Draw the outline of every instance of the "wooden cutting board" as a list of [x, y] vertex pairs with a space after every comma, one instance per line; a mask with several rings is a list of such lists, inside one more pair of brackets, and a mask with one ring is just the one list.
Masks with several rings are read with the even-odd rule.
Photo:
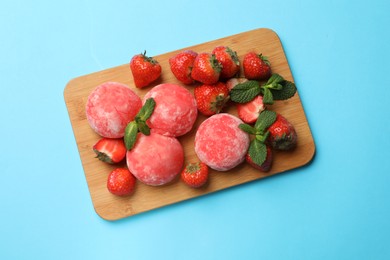
[[[114, 166], [106, 164], [96, 159], [92, 147], [97, 141], [99, 137], [90, 127], [86, 119], [85, 108], [87, 97], [94, 88], [100, 84], [109, 81], [121, 82], [127, 85], [142, 97], [154, 86], [161, 83], [179, 83], [170, 71], [169, 58], [182, 50], [189, 49], [199, 52], [211, 52], [214, 47], [221, 45], [228, 46], [237, 52], [241, 61], [244, 55], [251, 50], [268, 57], [274, 73], [278, 73], [288, 80], [294, 81], [279, 38], [276, 33], [268, 29], [257, 29], [235, 35], [163, 54], [153, 57], [159, 61], [162, 67], [162, 77], [151, 86], [142, 90], [135, 88], [131, 72], [128, 64], [126, 64], [73, 79], [67, 85], [64, 91], [64, 96], [91, 197], [95, 209], [98, 215], [107, 220], [115, 220], [189, 199], [195, 198], [199, 196], [287, 171], [304, 165], [311, 161], [315, 152], [315, 147], [311, 132], [299, 97], [299, 87], [294, 97], [286, 101], [276, 101], [274, 105], [267, 107], [271, 110], [281, 113], [295, 126], [298, 136], [298, 144], [295, 150], [290, 152], [275, 152], [273, 167], [269, 173], [261, 173], [245, 163], [227, 172], [218, 172], [211, 169], [209, 183], [202, 189], [193, 189], [186, 186], [177, 178], [170, 184], [158, 187], [147, 186], [137, 181], [135, 193], [128, 197], [120, 197], [110, 194], [106, 187], [107, 178], [111, 170], [119, 166]], [[194, 150], [193, 142], [196, 130], [199, 124], [206, 118], [200, 115], [197, 120], [192, 131], [179, 139], [184, 148], [186, 163], [198, 160]], [[236, 115], [235, 105], [230, 105], [226, 112]], [[186, 86], [192, 92], [195, 86]], [[123, 162], [120, 166], [127, 166]], [[245, 185], [240, 188], [245, 189]]]

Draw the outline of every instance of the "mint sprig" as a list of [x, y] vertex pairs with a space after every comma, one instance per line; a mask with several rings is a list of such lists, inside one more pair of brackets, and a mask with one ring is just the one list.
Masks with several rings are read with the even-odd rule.
[[124, 139], [125, 145], [127, 150], [131, 150], [134, 147], [136, 140], [138, 132], [140, 132], [145, 135], [150, 135], [150, 129], [148, 125], [146, 124], [146, 120], [149, 119], [153, 112], [156, 104], [154, 98], [150, 98], [145, 101], [145, 103], [135, 117], [135, 119], [129, 123], [128, 124], [125, 129]]
[[265, 110], [260, 113], [256, 122], [254, 126], [246, 124], [240, 124], [239, 127], [242, 130], [256, 137], [251, 141], [250, 146], [248, 151], [249, 155], [252, 159], [252, 161], [258, 165], [262, 165], [265, 162], [267, 154], [267, 148], [265, 143], [269, 135], [269, 131], [267, 130], [276, 120], [276, 112], [268, 110]]
[[257, 81], [251, 80], [238, 84], [231, 90], [230, 95], [232, 101], [239, 103], [246, 103], [254, 99], [259, 94], [263, 95], [263, 104], [273, 104], [275, 100], [285, 100], [290, 98], [294, 96], [296, 92], [296, 87], [294, 83], [286, 80], [279, 74], [273, 73], [266, 83], [262, 85]]
[[232, 101], [239, 103], [246, 103], [252, 100], [258, 95], [261, 93], [261, 89], [258, 81], [252, 80], [245, 81], [247, 82], [237, 84], [230, 92], [230, 97]]

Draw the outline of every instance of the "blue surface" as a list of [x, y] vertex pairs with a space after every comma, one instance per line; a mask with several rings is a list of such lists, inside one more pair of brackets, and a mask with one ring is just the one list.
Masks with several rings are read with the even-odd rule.
[[[0, 11], [0, 70], [1, 80], [0, 123], [1, 148], [0, 165], [1, 180], [0, 199], [0, 259], [390, 259], [390, 190], [389, 139], [390, 127], [389, 99], [390, 39], [390, 2], [386, 1], [283, 1], [165, 1], [74, 1], [28, 1], [2, 0]], [[127, 63], [133, 54], [145, 50], [153, 56], [177, 49], [262, 27], [271, 28], [280, 36], [312, 130], [316, 145], [316, 156], [310, 165], [281, 175], [233, 188], [197, 199], [152, 211], [114, 222], [104, 221], [94, 212], [63, 97], [64, 87], [70, 79], [104, 69]]]

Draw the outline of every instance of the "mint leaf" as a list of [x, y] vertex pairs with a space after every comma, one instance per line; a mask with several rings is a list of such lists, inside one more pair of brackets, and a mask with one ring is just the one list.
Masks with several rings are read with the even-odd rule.
[[256, 135], [257, 132], [255, 128], [247, 124], [241, 124], [240, 123], [239, 128], [245, 132], [250, 133], [248, 134]]
[[146, 100], [145, 103], [137, 114], [136, 117], [136, 121], [138, 122], [142, 121], [146, 121], [152, 114], [154, 110], [156, 104], [154, 99], [152, 98], [150, 98]]
[[254, 127], [263, 134], [266, 129], [267, 129], [275, 122], [276, 118], [276, 112], [268, 110], [265, 110], [260, 113], [258, 118], [256, 122]]
[[278, 74], [277, 73], [273, 73], [266, 83], [265, 85], [278, 84], [282, 83], [284, 80], [284, 78]]
[[269, 88], [263, 88], [263, 103], [266, 104], [272, 105], [274, 102], [273, 103], [274, 97], [273, 99], [273, 94]]
[[125, 145], [127, 150], [131, 150], [133, 147], [136, 141], [138, 130], [138, 125], [136, 121], [132, 121], [126, 126], [125, 130], [124, 139]]
[[147, 125], [145, 121], [141, 121], [139, 122], [138, 123], [138, 128], [139, 132], [143, 133], [145, 135], [150, 135], [150, 129], [148, 125]]
[[249, 155], [254, 163], [260, 166], [265, 162], [267, 154], [267, 149], [265, 144], [260, 141], [256, 139], [253, 139], [250, 144], [249, 150], [248, 151]]
[[232, 101], [239, 103], [246, 103], [252, 100], [258, 95], [260, 94], [261, 90], [260, 86], [258, 82], [254, 80], [250, 80], [245, 82], [237, 84], [230, 92], [230, 97]]
[[271, 91], [273, 95], [273, 99], [276, 100], [286, 100], [294, 96], [297, 90], [297, 89], [294, 83], [286, 80], [281, 83], [281, 85], [284, 87], [280, 90], [275, 90], [271, 89]]

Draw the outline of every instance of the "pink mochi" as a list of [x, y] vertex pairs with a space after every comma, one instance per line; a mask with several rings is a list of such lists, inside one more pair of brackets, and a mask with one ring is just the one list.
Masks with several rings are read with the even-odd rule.
[[125, 129], [128, 123], [133, 120], [142, 106], [142, 101], [140, 97], [127, 86], [123, 84], [115, 82], [107, 82], [98, 86], [92, 91], [88, 97], [86, 105], [86, 116], [89, 124], [94, 131], [103, 137], [112, 138], [120, 138], [124, 136]]
[[197, 117], [198, 112], [195, 98], [189, 90], [179, 85], [166, 83], [158, 85], [153, 88], [144, 96], [143, 103], [149, 98], [154, 98], [156, 105], [153, 113], [147, 121], [148, 126], [150, 127], [152, 132], [168, 136], [176, 137], [181, 136], [189, 132], [192, 128]]
[[250, 141], [249, 135], [238, 127], [243, 121], [235, 116], [225, 113], [221, 113], [212, 116], [202, 122], [197, 131], [195, 137], [195, 151], [199, 159], [213, 169], [220, 171], [227, 171], [237, 166], [245, 160], [245, 156], [249, 147]]
[[145, 184], [153, 186], [157, 186], [166, 184], [170, 182], [181, 172], [184, 162], [184, 153], [183, 148], [179, 141], [174, 137], [164, 136], [156, 133], [152, 133], [148, 136], [139, 133], [134, 147], [129, 151], [127, 152], [126, 157], [127, 165], [129, 169], [137, 179]]

